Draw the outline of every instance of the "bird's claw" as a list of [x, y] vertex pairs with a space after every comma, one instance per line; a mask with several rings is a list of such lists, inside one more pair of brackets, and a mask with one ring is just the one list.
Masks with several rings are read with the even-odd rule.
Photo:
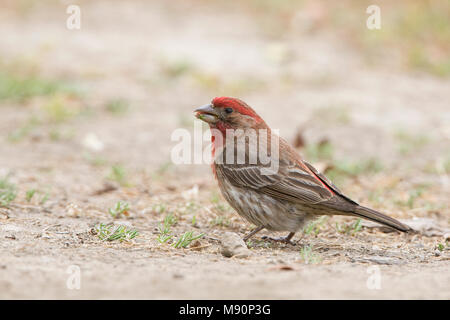
[[261, 238], [264, 240], [268, 240], [278, 242], [280, 242], [296, 246], [296, 243], [292, 242], [289, 236], [283, 237], [276, 237], [262, 236]]

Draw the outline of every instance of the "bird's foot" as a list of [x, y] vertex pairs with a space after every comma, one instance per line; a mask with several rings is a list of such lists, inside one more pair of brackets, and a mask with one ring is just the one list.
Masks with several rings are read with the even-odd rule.
[[258, 226], [260, 227], [257, 227], [248, 234], [243, 238], [244, 242], [247, 242], [253, 235], [257, 233], [263, 229], [265, 228], [262, 226]]
[[291, 240], [295, 233], [293, 232], [292, 232], [288, 235], [284, 237], [275, 237], [263, 236], [262, 239], [264, 240], [268, 240], [272, 241], [285, 243], [288, 244], [295, 245], [295, 243], [291, 241]]

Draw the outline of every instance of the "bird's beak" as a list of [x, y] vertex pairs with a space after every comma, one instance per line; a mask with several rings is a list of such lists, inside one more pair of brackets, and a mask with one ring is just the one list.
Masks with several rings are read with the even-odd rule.
[[208, 123], [216, 123], [218, 120], [219, 114], [214, 108], [211, 103], [206, 105], [198, 108], [193, 111], [196, 112], [196, 117]]

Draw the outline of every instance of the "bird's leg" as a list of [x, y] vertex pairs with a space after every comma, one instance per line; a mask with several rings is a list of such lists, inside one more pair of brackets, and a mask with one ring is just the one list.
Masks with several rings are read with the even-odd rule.
[[248, 242], [246, 241], [253, 236], [255, 234], [265, 228], [263, 227], [265, 226], [261, 226], [257, 227], [248, 234], [243, 238], [244, 242]]
[[296, 245], [292, 242], [291, 241], [292, 238], [295, 234], [295, 232], [291, 232], [285, 237], [280, 237], [276, 238], [265, 236], [262, 237], [262, 239], [275, 241], [280, 242], [282, 242], [294, 245]]

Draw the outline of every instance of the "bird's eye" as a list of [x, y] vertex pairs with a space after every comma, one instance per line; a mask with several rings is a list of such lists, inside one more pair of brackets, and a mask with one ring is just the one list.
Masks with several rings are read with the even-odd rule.
[[233, 109], [231, 108], [225, 108], [225, 112], [228, 114], [232, 113], [233, 111]]

